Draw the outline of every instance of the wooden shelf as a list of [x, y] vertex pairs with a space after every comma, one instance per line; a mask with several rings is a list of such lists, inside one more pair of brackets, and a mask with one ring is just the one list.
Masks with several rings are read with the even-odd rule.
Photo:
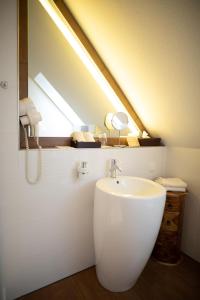
[[[72, 137], [40, 137], [39, 141], [42, 148], [55, 148], [58, 146], [71, 146]], [[144, 147], [153, 146], [163, 146], [162, 142], [160, 138], [152, 138], [144, 139], [140, 138], [139, 140], [140, 146]], [[107, 144], [108, 146], [112, 146], [118, 144], [119, 140], [119, 138], [108, 137], [107, 140]], [[25, 149], [24, 133], [22, 128], [21, 127], [20, 134], [20, 149]], [[38, 148], [34, 138], [30, 137], [29, 138], [29, 145], [30, 149]], [[126, 145], [127, 147], [127, 140], [124, 136], [120, 138], [120, 144], [122, 145]]]

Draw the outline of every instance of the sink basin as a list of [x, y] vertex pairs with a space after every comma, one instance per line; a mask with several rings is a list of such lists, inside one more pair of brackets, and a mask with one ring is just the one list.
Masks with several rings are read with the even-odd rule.
[[103, 178], [97, 181], [95, 190], [94, 209], [94, 240], [95, 248], [96, 270], [97, 276], [100, 282], [106, 289], [116, 292], [121, 292], [130, 289], [135, 283], [142, 271], [150, 256], [154, 246], [159, 230], [163, 214], [166, 196], [166, 190], [160, 185], [148, 179], [136, 177], [122, 176], [115, 178]]

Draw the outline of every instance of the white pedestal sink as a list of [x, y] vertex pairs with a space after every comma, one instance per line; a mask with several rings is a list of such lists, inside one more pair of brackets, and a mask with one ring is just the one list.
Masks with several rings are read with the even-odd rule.
[[102, 286], [111, 291], [120, 292], [130, 289], [135, 283], [150, 256], [158, 234], [163, 214], [166, 196], [166, 191], [162, 186], [150, 180], [136, 177], [121, 176], [117, 178], [104, 178], [99, 180], [96, 184], [94, 206], [94, 240], [95, 248], [96, 268], [97, 276]]

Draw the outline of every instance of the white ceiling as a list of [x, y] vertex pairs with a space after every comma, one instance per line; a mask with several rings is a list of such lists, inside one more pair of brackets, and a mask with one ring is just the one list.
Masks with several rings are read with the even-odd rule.
[[194, 0], [79, 0], [66, 0], [66, 2], [87, 35], [125, 92], [136, 111], [152, 135], [162, 137], [166, 145], [188, 147], [200, 147], [200, 123], [199, 119], [200, 111], [200, 0]]

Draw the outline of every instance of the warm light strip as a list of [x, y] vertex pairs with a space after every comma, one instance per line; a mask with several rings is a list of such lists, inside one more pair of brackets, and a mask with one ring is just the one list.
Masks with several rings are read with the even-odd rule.
[[104, 92], [112, 104], [118, 112], [124, 112], [128, 115], [129, 119], [129, 128], [133, 134], [138, 135], [139, 131], [137, 126], [134, 122], [132, 118], [126, 109], [123, 105], [118, 97], [103, 75], [98, 68], [80, 41], [77, 37], [75, 33], [62, 15], [57, 8], [53, 1], [54, 0], [38, 0], [42, 5], [64, 36], [86, 67]]

